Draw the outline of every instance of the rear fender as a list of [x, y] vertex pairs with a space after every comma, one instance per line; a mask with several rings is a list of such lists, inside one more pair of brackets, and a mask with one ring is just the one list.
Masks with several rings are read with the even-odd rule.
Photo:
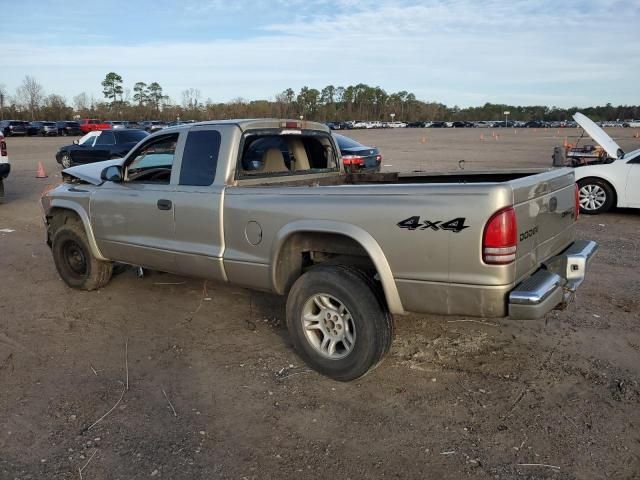
[[279, 284], [277, 277], [277, 267], [282, 248], [288, 238], [292, 235], [298, 233], [324, 233], [342, 235], [349, 237], [358, 243], [367, 253], [375, 267], [381, 282], [389, 311], [394, 314], [406, 314], [404, 310], [390, 266], [380, 246], [370, 234], [361, 228], [347, 223], [324, 220], [299, 220], [286, 225], [277, 233], [272, 247], [270, 267], [270, 276], [274, 291], [280, 294], [284, 294], [284, 286]]

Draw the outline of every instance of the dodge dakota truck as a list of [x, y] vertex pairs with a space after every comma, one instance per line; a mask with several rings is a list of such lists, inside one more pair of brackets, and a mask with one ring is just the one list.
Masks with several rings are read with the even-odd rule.
[[142, 140], [125, 158], [63, 169], [64, 183], [42, 195], [42, 203], [48, 241], [59, 276], [72, 288], [92, 290], [105, 286], [111, 278], [114, 261], [286, 295], [286, 320], [292, 344], [309, 366], [334, 379], [346, 381], [361, 377], [380, 362], [393, 341], [393, 316], [411, 312], [520, 319], [539, 319], [552, 309], [566, 306], [583, 280], [588, 263], [597, 249], [596, 242], [574, 239], [574, 227], [579, 211], [573, 169], [443, 174], [411, 173], [345, 174], [333, 136], [325, 125], [306, 121], [261, 119], [216, 121], [182, 125], [161, 130]]

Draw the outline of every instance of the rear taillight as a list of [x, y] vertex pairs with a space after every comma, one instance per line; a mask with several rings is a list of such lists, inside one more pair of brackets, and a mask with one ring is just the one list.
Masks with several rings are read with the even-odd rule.
[[507, 264], [512, 262], [516, 259], [517, 239], [517, 225], [515, 211], [513, 207], [508, 207], [498, 211], [490, 218], [485, 227], [483, 235], [483, 261], [487, 264]]
[[343, 161], [343, 164], [347, 166], [360, 166], [364, 165], [364, 158], [360, 156], [354, 155], [347, 155], [342, 157]]
[[377, 155], [376, 157], [376, 161], [377, 163], [381, 163], [382, 159], [382, 156], [381, 155]]
[[7, 150], [6, 143], [3, 139], [3, 141], [0, 141], [0, 156], [7, 156]]
[[575, 184], [574, 205], [574, 220], [578, 221], [580, 209], [580, 189], [577, 183]]

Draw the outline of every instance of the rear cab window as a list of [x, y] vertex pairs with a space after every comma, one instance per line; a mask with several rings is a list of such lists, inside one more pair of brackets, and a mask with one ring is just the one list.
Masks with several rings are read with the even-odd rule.
[[285, 177], [335, 172], [339, 172], [339, 164], [330, 134], [324, 132], [312, 130], [302, 130], [298, 133], [284, 134], [277, 129], [258, 131], [250, 131], [244, 135], [236, 175], [237, 179], [249, 179], [273, 177]]

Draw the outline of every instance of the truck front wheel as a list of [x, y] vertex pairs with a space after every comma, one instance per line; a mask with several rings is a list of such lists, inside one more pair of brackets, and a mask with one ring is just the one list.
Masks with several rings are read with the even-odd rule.
[[391, 346], [393, 334], [393, 320], [385, 305], [382, 295], [374, 281], [359, 270], [348, 266], [321, 265], [313, 268], [298, 278], [292, 287], [287, 300], [287, 326], [293, 344], [301, 357], [310, 367], [331, 378], [341, 381], [350, 381], [363, 376], [378, 365]]
[[84, 228], [78, 221], [68, 221], [55, 231], [52, 242], [52, 253], [57, 270], [60, 276], [70, 287], [85, 290], [94, 290], [100, 288], [108, 283], [112, 275], [112, 263], [99, 260], [92, 255]]

